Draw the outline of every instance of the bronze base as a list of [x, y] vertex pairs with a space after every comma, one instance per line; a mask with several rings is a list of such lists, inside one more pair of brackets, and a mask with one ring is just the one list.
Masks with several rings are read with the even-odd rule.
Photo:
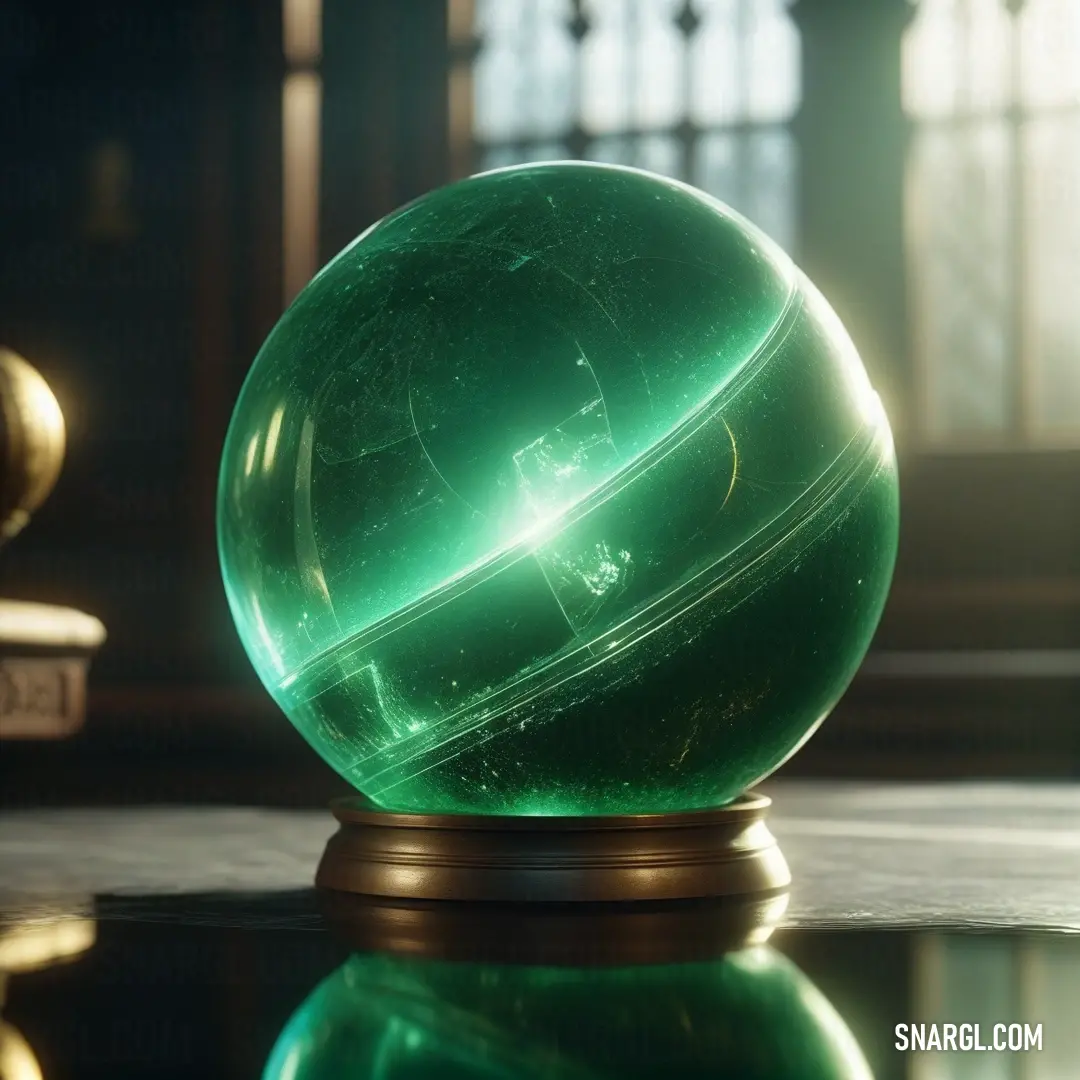
[[331, 807], [341, 826], [327, 844], [315, 881], [321, 889], [398, 900], [518, 904], [658, 902], [710, 898], [758, 898], [784, 891], [791, 881], [787, 863], [763, 819], [771, 800], [749, 792], [725, 807], [703, 811], [585, 817], [511, 817], [419, 814], [381, 810], [359, 795], [336, 800]]

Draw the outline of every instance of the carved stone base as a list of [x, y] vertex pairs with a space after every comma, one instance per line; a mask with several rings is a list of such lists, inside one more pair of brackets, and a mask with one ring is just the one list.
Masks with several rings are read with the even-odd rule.
[[59, 739], [80, 730], [85, 717], [86, 677], [91, 656], [105, 638], [104, 628], [98, 620], [80, 611], [55, 606], [0, 599], [0, 739]]

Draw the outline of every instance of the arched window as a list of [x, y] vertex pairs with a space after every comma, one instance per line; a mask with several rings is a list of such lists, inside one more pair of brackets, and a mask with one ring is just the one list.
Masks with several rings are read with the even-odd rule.
[[529, 160], [581, 158], [638, 166], [689, 181], [736, 207], [790, 249], [795, 243], [795, 150], [786, 125], [798, 107], [800, 96], [799, 41], [785, 0], [449, 0], [450, 35], [455, 58], [450, 75], [450, 133], [455, 172], [459, 175]]
[[1051, 447], [1080, 445], [1080, 4], [1075, 0], [922, 0], [904, 43], [904, 104], [914, 126], [907, 182], [908, 243], [913, 324], [924, 442], [941, 447]]

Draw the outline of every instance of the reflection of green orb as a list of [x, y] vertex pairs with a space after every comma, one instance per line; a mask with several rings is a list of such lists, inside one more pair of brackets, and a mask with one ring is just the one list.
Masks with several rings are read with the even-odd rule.
[[882, 608], [896, 552], [896, 466], [887, 422], [849, 338], [819, 293], [766, 237], [714, 199], [674, 181], [633, 170], [565, 162], [496, 171], [435, 191], [377, 223], [326, 267], [301, 294], [266, 341], [242, 390], [227, 438], [219, 490], [219, 542], [227, 595], [244, 644], [265, 685], [308, 740], [344, 777], [382, 806], [407, 810], [517, 814], [651, 812], [713, 806], [729, 801], [788, 757], [836, 703], [863, 657]]
[[634, 1078], [736, 1080], [872, 1080], [863, 1055], [839, 1015], [802, 973], [774, 950], [760, 947], [707, 963], [617, 968], [567, 969], [421, 961], [371, 955], [353, 957], [315, 989], [282, 1032], [265, 1069], [264, 1080], [529, 1080], [628, 1080]]

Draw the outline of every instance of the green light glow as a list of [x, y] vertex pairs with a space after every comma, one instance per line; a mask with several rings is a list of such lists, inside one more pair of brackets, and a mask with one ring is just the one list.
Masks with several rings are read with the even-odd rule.
[[264, 1080], [388, 1080], [393, 1077], [437, 1080], [495, 1078], [510, 1080], [626, 1080], [667, 1077], [751, 1080], [872, 1080], [865, 1058], [841, 1016], [799, 970], [772, 949], [759, 947], [718, 960], [689, 964], [580, 969], [427, 961], [379, 956], [354, 956], [315, 989], [282, 1031], [264, 1070]]
[[833, 707], [860, 663], [884, 603], [895, 555], [898, 494], [889, 426], [853, 346], [828, 304], [782, 252], [743, 218], [686, 185], [634, 170], [564, 162], [499, 170], [428, 194], [368, 229], [304, 290], [268, 338], [241, 392], [222, 457], [218, 540], [227, 595], [248, 654], [270, 692], [319, 753], [358, 788], [387, 808], [514, 814], [557, 805], [562, 813], [651, 812], [723, 804], [777, 766]]

